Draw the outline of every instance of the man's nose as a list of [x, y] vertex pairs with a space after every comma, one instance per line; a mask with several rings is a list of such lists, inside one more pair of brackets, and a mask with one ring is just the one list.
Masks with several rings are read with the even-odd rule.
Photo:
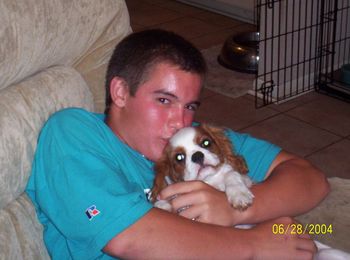
[[184, 109], [180, 108], [177, 109], [172, 112], [172, 113], [170, 121], [170, 126], [171, 128], [176, 130], [176, 131], [184, 127], [185, 125], [185, 116]]

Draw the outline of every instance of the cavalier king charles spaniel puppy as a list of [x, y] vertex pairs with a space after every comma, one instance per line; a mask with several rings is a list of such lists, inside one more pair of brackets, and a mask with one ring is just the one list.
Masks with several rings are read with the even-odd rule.
[[225, 135], [223, 129], [210, 126], [204, 124], [196, 127], [185, 127], [178, 131], [170, 140], [164, 151], [162, 158], [155, 164], [155, 169], [156, 175], [151, 195], [151, 199], [155, 204], [156, 207], [171, 211], [172, 209], [170, 203], [164, 200], [155, 201], [159, 192], [169, 184], [175, 182], [195, 180], [201, 180], [217, 189], [226, 193], [228, 200], [234, 208], [244, 210], [252, 204], [254, 196], [250, 190], [252, 183], [249, 177], [246, 175], [248, 171], [245, 161], [241, 156], [234, 154], [232, 144]]
[[[155, 163], [155, 169], [156, 175], [151, 195], [151, 200], [156, 207], [169, 211], [173, 211], [170, 203], [166, 200], [157, 200], [158, 193], [169, 184], [182, 181], [201, 180], [221, 191], [225, 191], [228, 200], [235, 209], [244, 210], [252, 204], [254, 196], [250, 190], [252, 182], [247, 175], [248, 170], [244, 159], [240, 156], [234, 154], [232, 144], [225, 135], [223, 129], [210, 126], [204, 124], [196, 127], [185, 127], [178, 131], [170, 140], [164, 151], [163, 155], [159, 161]], [[346, 252], [327, 246], [315, 240], [318, 251], [313, 260], [343, 260], [350, 259], [350, 255]], [[251, 228], [253, 225], [239, 225], [238, 228]]]

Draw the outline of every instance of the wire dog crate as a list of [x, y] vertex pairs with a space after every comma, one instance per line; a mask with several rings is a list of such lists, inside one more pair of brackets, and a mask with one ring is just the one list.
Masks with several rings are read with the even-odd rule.
[[346, 97], [350, 92], [350, 87], [340, 82], [338, 69], [344, 64], [349, 63], [350, 56], [349, 51], [350, 26], [349, 11], [349, 0], [258, 0], [256, 5], [257, 27], [260, 33], [259, 48], [259, 62], [255, 85], [256, 107], [260, 107], [273, 103], [280, 103], [307, 92], [317, 90], [324, 93]]

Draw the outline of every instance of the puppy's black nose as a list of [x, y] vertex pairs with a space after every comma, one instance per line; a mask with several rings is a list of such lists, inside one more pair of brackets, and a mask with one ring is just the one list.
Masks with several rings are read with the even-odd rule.
[[204, 161], [204, 154], [202, 152], [198, 151], [194, 153], [191, 158], [192, 162], [202, 165]]

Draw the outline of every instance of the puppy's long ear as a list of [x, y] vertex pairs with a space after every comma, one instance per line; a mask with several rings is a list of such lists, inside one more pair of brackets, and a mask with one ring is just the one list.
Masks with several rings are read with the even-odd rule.
[[151, 195], [151, 202], [155, 202], [157, 197], [162, 189], [164, 189], [167, 185], [165, 181], [165, 176], [170, 176], [172, 171], [172, 164], [170, 160], [168, 152], [170, 150], [166, 148], [160, 160], [155, 163], [154, 169], [155, 173], [155, 177]]
[[248, 172], [248, 168], [245, 160], [242, 156], [233, 154], [228, 160], [228, 162], [233, 168], [235, 170], [241, 174], [247, 174]]
[[238, 171], [239, 173], [244, 174], [248, 173], [248, 170], [247, 165], [243, 157], [236, 154], [235, 153], [234, 148], [231, 142], [225, 134], [224, 129], [204, 124], [205, 125], [201, 125], [201, 126], [210, 136], [219, 147], [221, 151], [220, 157], [222, 156], [228, 164], [230, 164], [234, 170]]

